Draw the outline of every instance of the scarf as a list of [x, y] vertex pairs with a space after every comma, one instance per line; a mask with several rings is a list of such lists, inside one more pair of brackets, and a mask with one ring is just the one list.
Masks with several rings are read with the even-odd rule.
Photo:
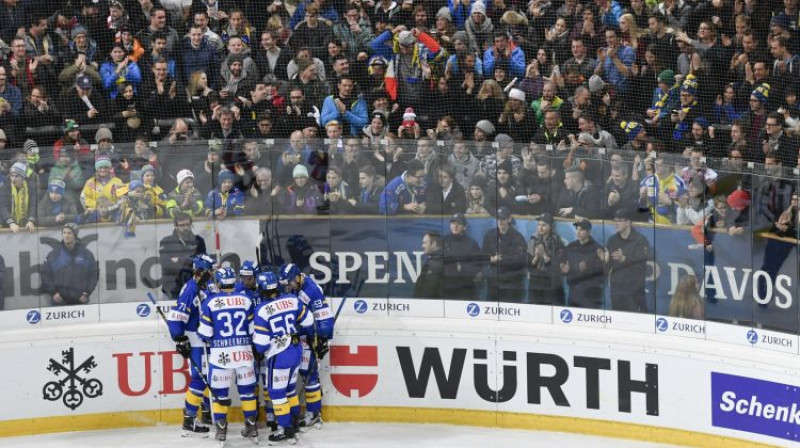
[[22, 188], [17, 189], [13, 184], [11, 184], [13, 207], [12, 215], [15, 222], [20, 223], [24, 222], [30, 216], [28, 212], [29, 204], [29, 199], [27, 182], [23, 182]]

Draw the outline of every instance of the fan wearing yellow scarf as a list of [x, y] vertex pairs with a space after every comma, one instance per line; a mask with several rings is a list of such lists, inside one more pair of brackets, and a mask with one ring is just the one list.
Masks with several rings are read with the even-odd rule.
[[28, 170], [26, 164], [22, 162], [18, 162], [13, 164], [9, 171], [9, 176], [10, 181], [4, 183], [0, 189], [0, 219], [10, 228], [13, 233], [18, 233], [21, 227], [25, 227], [30, 232], [36, 231], [35, 218], [35, 214], [37, 207], [37, 200], [35, 192], [28, 184]]

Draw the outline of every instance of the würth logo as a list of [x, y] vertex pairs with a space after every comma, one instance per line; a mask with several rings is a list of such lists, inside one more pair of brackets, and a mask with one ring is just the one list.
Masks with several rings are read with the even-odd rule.
[[[338, 369], [338, 367], [368, 367], [377, 368], [378, 364], [378, 351], [377, 346], [356, 346], [353, 353], [353, 347], [345, 345], [330, 347], [330, 364], [334, 371], [350, 370], [351, 371], [361, 369]], [[370, 373], [332, 373], [330, 376], [333, 384], [337, 391], [347, 397], [353, 397], [352, 392], [357, 391], [357, 397], [362, 398], [369, 394], [376, 386], [378, 379], [378, 375]]]

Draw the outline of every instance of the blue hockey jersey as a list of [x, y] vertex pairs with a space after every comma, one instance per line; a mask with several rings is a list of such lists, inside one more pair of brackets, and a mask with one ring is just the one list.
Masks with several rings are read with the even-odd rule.
[[297, 296], [290, 294], [283, 294], [268, 302], [261, 303], [257, 308], [255, 314], [254, 335], [253, 342], [258, 352], [265, 353], [268, 359], [286, 350], [291, 344], [292, 336], [307, 332], [314, 324], [314, 316], [305, 305]]
[[331, 339], [333, 337], [335, 317], [329, 304], [321, 288], [310, 276], [303, 274], [302, 281], [298, 295], [301, 301], [312, 311], [314, 318], [316, 334], [327, 339]]
[[210, 349], [209, 362], [213, 365], [228, 369], [244, 366], [254, 361], [251, 346], [253, 330], [253, 302], [247, 295], [232, 291], [223, 291], [209, 295], [202, 305], [198, 333], [201, 338], [209, 342]]
[[176, 303], [171, 309], [167, 317], [168, 325], [172, 339], [185, 335], [189, 337], [190, 343], [194, 346], [199, 345], [200, 341], [195, 334], [199, 325], [200, 312], [202, 303], [205, 297], [205, 291], [201, 289], [193, 277], [183, 285], [180, 292]]

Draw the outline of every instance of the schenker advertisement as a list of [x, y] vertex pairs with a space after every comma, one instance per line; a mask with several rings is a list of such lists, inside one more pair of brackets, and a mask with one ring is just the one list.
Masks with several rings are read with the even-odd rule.
[[[262, 260], [276, 265], [290, 261], [313, 273], [315, 278], [332, 295], [391, 300], [412, 298], [415, 283], [427, 259], [421, 249], [422, 236], [428, 231], [450, 232], [447, 218], [332, 218], [326, 219], [225, 220], [220, 223], [221, 249], [224, 258], [236, 266], [241, 260], [254, 258], [258, 240]], [[650, 313], [667, 317], [671, 298], [679, 283], [689, 275], [696, 276], [704, 297], [706, 320], [733, 323], [797, 334], [798, 259], [792, 243], [768, 239], [756, 234], [735, 236], [717, 233], [711, 253], [698, 246], [688, 228], [657, 227], [638, 225], [634, 228], [648, 239], [651, 255], [645, 280], [645, 302]], [[60, 236], [56, 230], [35, 234], [3, 234], [2, 245], [6, 265], [5, 308], [14, 314], [0, 313], [0, 321], [14, 327], [55, 322], [89, 322], [99, 320], [136, 320], [150, 310], [138, 308], [145, 300], [143, 288], [160, 289], [161, 271], [158, 261], [158, 241], [173, 231], [172, 222], [138, 226], [135, 238], [124, 238], [122, 227], [88, 227], [81, 230], [81, 238], [97, 257], [100, 273], [98, 286], [92, 297], [92, 305], [72, 314], [44, 313], [50, 301], [38, 292], [41, 285], [39, 268], [47, 253], [59, 244]], [[467, 233], [481, 245], [484, 236], [495, 224], [492, 218], [470, 218]], [[613, 224], [593, 225], [592, 236], [603, 245], [615, 232]], [[554, 228], [565, 244], [575, 240], [575, 228], [568, 222], [556, 222]], [[205, 237], [210, 251], [214, 249], [213, 225], [209, 222], [196, 222], [194, 231]], [[537, 221], [520, 217], [513, 223], [526, 239], [536, 232]], [[480, 302], [495, 299], [495, 295], [479, 287], [479, 296], [475, 298], [475, 311], [485, 309]], [[542, 320], [538, 311], [522, 318], [535, 322]], [[607, 282], [605, 308], [613, 309]], [[393, 310], [387, 305], [387, 312], [414, 313], [402, 307]], [[482, 273], [483, 279], [490, 274], [488, 264]], [[501, 317], [504, 309], [497, 307], [497, 315]], [[467, 300], [463, 296], [449, 299]], [[265, 233], [259, 240], [259, 230]]]
[[[482, 425], [513, 415], [569, 418], [571, 431], [589, 432], [587, 425], [612, 422], [648, 428], [677, 430], [683, 434], [714, 435], [778, 446], [791, 446], [800, 424], [796, 376], [800, 368], [792, 355], [773, 353], [759, 361], [744, 355], [726, 359], [705, 345], [715, 343], [679, 338], [683, 342], [661, 346], [663, 338], [648, 339], [638, 338], [606, 338], [606, 331], [586, 329], [577, 337], [568, 327], [553, 327], [544, 333], [531, 326], [529, 333], [509, 334], [512, 324], [461, 320], [459, 325], [440, 319], [420, 319], [392, 325], [383, 318], [342, 318], [321, 371], [327, 416], [337, 421], [337, 411], [367, 407], [373, 412], [362, 414], [361, 420], [369, 420], [380, 407], [409, 410], [408, 416], [425, 409], [431, 417], [437, 412], [478, 411], [487, 419]], [[16, 406], [0, 408], [0, 435], [20, 434], [20, 420], [33, 419], [47, 426], [47, 417], [76, 417], [69, 427], [75, 430], [88, 429], [90, 418], [111, 419], [102, 414], [111, 413], [124, 420], [129, 413], [138, 412], [135, 418], [157, 425], [162, 411], [180, 410], [188, 382], [188, 366], [157, 321], [114, 325], [98, 324], [41, 331], [53, 337], [30, 340], [30, 332], [18, 332], [0, 342], [4, 355], [26, 371], [13, 368], [0, 370], [0, 381], [7, 385], [5, 399]]]

